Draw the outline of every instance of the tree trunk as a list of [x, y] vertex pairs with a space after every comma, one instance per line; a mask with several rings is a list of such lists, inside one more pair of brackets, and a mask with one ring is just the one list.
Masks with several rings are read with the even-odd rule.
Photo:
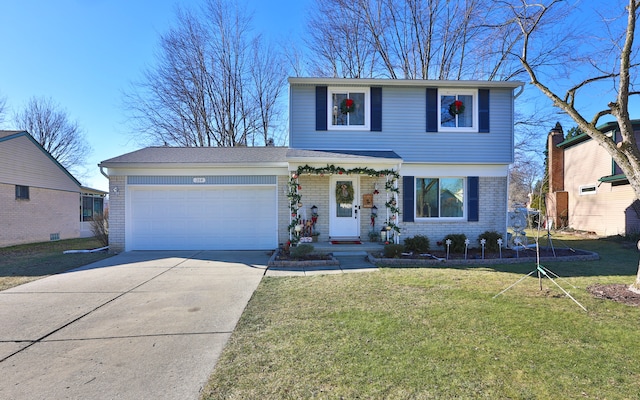
[[[640, 294], [640, 261], [639, 259], [638, 271], [636, 279], [634, 284], [631, 285], [629, 289], [634, 292]], [[637, 247], [640, 252], [640, 239], [637, 244]]]

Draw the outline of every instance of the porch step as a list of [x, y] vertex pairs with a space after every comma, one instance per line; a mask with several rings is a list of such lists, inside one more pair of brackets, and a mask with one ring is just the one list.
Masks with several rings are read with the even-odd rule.
[[365, 251], [331, 251], [334, 257], [339, 258], [337, 257], [344, 256], [366, 256], [368, 253]]

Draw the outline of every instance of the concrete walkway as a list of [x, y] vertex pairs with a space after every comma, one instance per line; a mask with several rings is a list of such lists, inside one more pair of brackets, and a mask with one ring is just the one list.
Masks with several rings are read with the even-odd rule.
[[124, 253], [74, 271], [53, 276], [0, 292], [0, 399], [197, 399], [246, 305], [264, 274], [269, 257], [266, 252], [136, 252]]
[[334, 251], [332, 255], [339, 261], [340, 265], [334, 266], [281, 267], [270, 267], [264, 276], [278, 277], [285, 276], [307, 276], [327, 274], [335, 274], [361, 272], [367, 272], [378, 271], [378, 267], [366, 260], [366, 251]]

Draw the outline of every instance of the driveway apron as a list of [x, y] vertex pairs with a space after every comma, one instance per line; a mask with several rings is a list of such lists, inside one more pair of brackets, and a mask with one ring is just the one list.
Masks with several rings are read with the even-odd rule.
[[269, 256], [264, 252], [249, 252], [194, 251], [190, 252], [127, 252], [69, 272], [49, 277], [0, 292], [0, 399], [196, 399], [205, 383], [249, 300], [264, 275]]

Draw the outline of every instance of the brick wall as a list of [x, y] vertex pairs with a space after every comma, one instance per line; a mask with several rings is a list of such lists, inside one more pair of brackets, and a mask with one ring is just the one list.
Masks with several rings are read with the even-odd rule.
[[[329, 176], [311, 175], [303, 175], [299, 177], [298, 182], [301, 187], [300, 193], [302, 196], [301, 201], [303, 205], [300, 211], [302, 217], [306, 211], [307, 219], [311, 219], [311, 208], [314, 204], [318, 209], [318, 218], [315, 228], [320, 234], [318, 242], [327, 242], [329, 238], [330, 180]], [[290, 214], [289, 201], [286, 195], [288, 187], [288, 176], [279, 176], [278, 181], [278, 205], [279, 243], [284, 243], [289, 240], [288, 227], [290, 220]], [[385, 203], [386, 199], [384, 188], [385, 178], [364, 177], [360, 178], [360, 197], [357, 201], [361, 204], [363, 194], [374, 193], [374, 183], [378, 183], [379, 195], [374, 196], [374, 203], [378, 209], [379, 218], [375, 221], [378, 232], [385, 219], [386, 213]], [[373, 229], [370, 225], [371, 209], [361, 207], [359, 211], [360, 217], [361, 240], [368, 240], [368, 232]]]
[[[436, 248], [436, 242], [442, 240], [447, 234], [459, 234], [464, 233], [471, 242], [471, 247], [477, 247], [477, 236], [486, 231], [496, 231], [503, 234], [506, 240], [507, 182], [507, 177], [479, 177], [479, 196], [480, 202], [479, 221], [475, 222], [461, 221], [434, 221], [402, 222], [402, 214], [400, 218], [400, 226], [401, 230], [400, 243], [403, 243], [404, 238], [420, 235], [427, 236], [430, 240], [432, 248]], [[401, 204], [403, 196], [402, 180], [399, 180]]]
[[[124, 176], [111, 176], [109, 180], [109, 251], [115, 253], [124, 251], [125, 247], [125, 221], [126, 177]], [[118, 188], [116, 194], [115, 188]]]
[[58, 234], [60, 239], [80, 238], [80, 193], [29, 187], [29, 200], [15, 200], [15, 185], [0, 184], [0, 247], [26, 243], [49, 242], [51, 234]]

